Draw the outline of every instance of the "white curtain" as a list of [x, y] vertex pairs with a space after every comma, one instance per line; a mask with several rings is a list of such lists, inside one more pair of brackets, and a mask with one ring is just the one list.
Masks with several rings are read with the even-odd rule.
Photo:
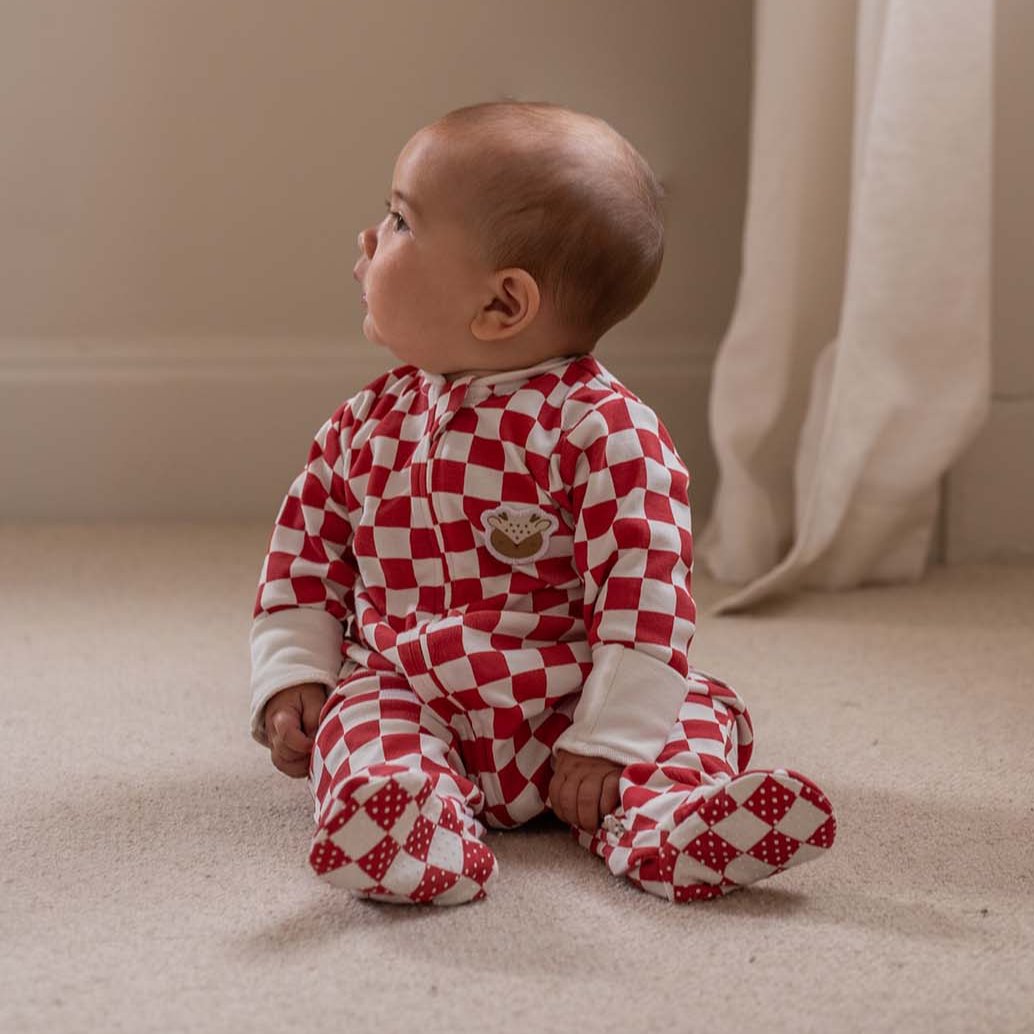
[[915, 580], [925, 569], [939, 510], [940, 480], [985, 418], [990, 400], [990, 341], [992, 0], [757, 0], [752, 148], [742, 274], [734, 316], [717, 356], [711, 399], [711, 427], [719, 464], [719, 484], [713, 514], [698, 543], [700, 561], [716, 578], [742, 586], [716, 608], [733, 611], [798, 586], [840, 589], [865, 583]]

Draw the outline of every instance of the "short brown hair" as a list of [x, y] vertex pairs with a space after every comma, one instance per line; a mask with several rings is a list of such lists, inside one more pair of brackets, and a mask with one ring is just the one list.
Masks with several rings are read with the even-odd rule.
[[639, 306], [657, 280], [663, 256], [662, 188], [648, 164], [629, 142], [603, 120], [550, 103], [507, 100], [477, 104], [455, 110], [429, 126], [465, 148], [469, 159], [457, 173], [470, 193], [474, 225], [486, 262], [494, 269], [517, 267], [527, 270], [550, 296], [561, 322], [592, 343]]

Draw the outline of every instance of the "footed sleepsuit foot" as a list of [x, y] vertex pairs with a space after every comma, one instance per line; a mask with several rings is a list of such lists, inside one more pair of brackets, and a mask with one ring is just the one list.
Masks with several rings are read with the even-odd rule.
[[385, 773], [382, 765], [378, 775], [356, 774], [341, 784], [313, 839], [309, 860], [316, 873], [329, 884], [351, 890], [355, 896], [391, 903], [453, 905], [482, 899], [499, 872], [494, 853], [465, 826], [455, 800], [434, 792], [431, 778], [424, 772], [399, 766], [396, 772]]
[[837, 824], [829, 801], [816, 785], [800, 773], [779, 769], [749, 771], [704, 788], [674, 812], [675, 825], [661, 844], [658, 861], [658, 874], [673, 901], [692, 901], [718, 896], [777, 874], [799, 864], [821, 857], [834, 842]]

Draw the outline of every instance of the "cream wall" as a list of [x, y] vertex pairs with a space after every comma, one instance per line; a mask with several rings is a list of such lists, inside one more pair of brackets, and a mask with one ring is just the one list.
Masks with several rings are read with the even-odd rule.
[[996, 55], [993, 204], [994, 264], [992, 314], [993, 366], [993, 397], [989, 419], [981, 434], [948, 479], [946, 518], [947, 556], [952, 561], [979, 559], [1034, 559], [1034, 192], [1034, 65], [1030, 41], [1034, 40], [1034, 4], [1027, 0], [997, 0], [995, 37]]
[[708, 509], [715, 476], [707, 436], [706, 398], [711, 360], [735, 299], [747, 169], [752, 11], [749, 0], [522, 0], [399, 0], [389, 3], [298, 0], [0, 0], [0, 476], [0, 516], [17, 518], [270, 517], [304, 457], [312, 434], [335, 406], [391, 363], [359, 335], [360, 310], [351, 276], [357, 229], [380, 217], [395, 155], [413, 130], [456, 105], [505, 96], [552, 100], [601, 115], [629, 137], [651, 161], [669, 193], [667, 258], [661, 280], [643, 308], [601, 343], [599, 356], [660, 411], [692, 468], [698, 520]]

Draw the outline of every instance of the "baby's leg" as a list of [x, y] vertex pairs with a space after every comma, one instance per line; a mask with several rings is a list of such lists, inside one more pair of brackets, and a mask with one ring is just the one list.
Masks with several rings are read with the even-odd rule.
[[831, 806], [819, 787], [800, 774], [786, 769], [744, 771], [753, 749], [750, 719], [740, 698], [724, 682], [691, 670], [689, 692], [667, 742], [655, 763], [626, 766], [620, 778], [621, 805], [594, 834], [575, 830], [579, 842], [602, 857], [615, 875], [623, 875], [645, 891], [678, 902], [716, 897], [822, 855], [833, 843], [836, 827]]
[[321, 716], [310, 771], [317, 826], [309, 861], [318, 875], [329, 883], [351, 890], [356, 896], [395, 903], [457, 904], [482, 898], [499, 871], [493, 852], [480, 840], [485, 828], [475, 816], [484, 803], [480, 788], [467, 777], [457, 750], [457, 734], [419, 699], [403, 678], [395, 674], [363, 671], [350, 676], [329, 698]]

